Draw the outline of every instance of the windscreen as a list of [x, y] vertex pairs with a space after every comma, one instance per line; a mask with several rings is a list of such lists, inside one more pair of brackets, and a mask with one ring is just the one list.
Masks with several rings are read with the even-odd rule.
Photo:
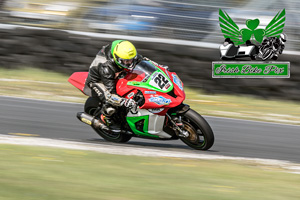
[[173, 89], [173, 85], [169, 77], [164, 72], [149, 61], [147, 61], [143, 60], [135, 66], [135, 68], [131, 71], [129, 76], [126, 78], [130, 81], [126, 84], [137, 87], [146, 88], [150, 90], [153, 90], [162, 92], [166, 93], [172, 90]]
[[142, 61], [136, 65], [134, 69], [133, 69], [131, 73], [138, 74], [145, 73], [145, 77], [150, 77], [150, 75], [154, 73], [154, 72], [158, 70], [157, 69], [153, 64], [150, 63], [152, 62], [146, 61], [142, 60], [144, 61]]

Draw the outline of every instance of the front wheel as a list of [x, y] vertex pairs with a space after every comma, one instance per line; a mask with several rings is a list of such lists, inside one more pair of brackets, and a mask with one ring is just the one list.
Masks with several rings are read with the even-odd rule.
[[268, 59], [272, 57], [270, 56], [273, 56], [273, 51], [271, 49], [267, 49], [263, 52], [262, 57], [262, 59], [263, 61]]
[[189, 137], [180, 137], [181, 140], [190, 147], [199, 150], [207, 150], [213, 146], [214, 142], [214, 135], [212, 130], [210, 126], [206, 120], [199, 114], [193, 110], [191, 108], [189, 111], [185, 113], [182, 119], [182, 121], [184, 125], [184, 130], [188, 132], [189, 133]]

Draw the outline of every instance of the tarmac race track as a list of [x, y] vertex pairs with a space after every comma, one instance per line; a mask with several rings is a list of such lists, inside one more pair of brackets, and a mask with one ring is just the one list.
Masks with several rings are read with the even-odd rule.
[[[190, 152], [208, 155], [217, 155], [256, 158], [273, 159], [290, 161], [300, 163], [300, 126], [286, 125], [279, 124], [220, 118], [204, 116], [206, 120], [210, 123], [215, 135], [215, 143], [211, 149], [207, 151], [199, 151], [191, 149], [179, 140], [161, 141], [136, 138], [132, 138], [128, 143], [115, 145], [122, 145], [143, 148], [143, 147], [181, 152]], [[85, 142], [95, 144], [114, 144], [104, 140], [94, 132], [92, 128], [80, 122], [76, 117], [76, 113], [83, 110], [83, 105], [79, 104], [55, 102], [17, 98], [0, 96], [0, 134], [18, 135], [27, 134], [27, 136]]]

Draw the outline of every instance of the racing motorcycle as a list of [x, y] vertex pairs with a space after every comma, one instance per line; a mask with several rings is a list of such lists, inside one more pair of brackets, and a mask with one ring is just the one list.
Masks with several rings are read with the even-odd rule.
[[[96, 122], [100, 120], [101, 110], [101, 104], [98, 97], [88, 97], [84, 106], [84, 112], [78, 112], [77, 116], [79, 120], [91, 126], [96, 132], [99, 135], [106, 140], [113, 142], [124, 143], [128, 141], [133, 137], [140, 137], [149, 139], [168, 140], [181, 140], [190, 147], [199, 150], [207, 150], [212, 147], [214, 140], [214, 134], [208, 122], [199, 114], [195, 111], [191, 109], [189, 105], [182, 103], [185, 99], [185, 94], [183, 84], [176, 73], [170, 71], [150, 61], [144, 60], [136, 65], [134, 69], [127, 73], [124, 77], [117, 79], [116, 88], [117, 94], [123, 97], [135, 100], [137, 106], [133, 108], [118, 107], [116, 113], [112, 115], [113, 121], [118, 122], [121, 127], [121, 131], [117, 132], [107, 129], [102, 129], [96, 126]], [[85, 91], [85, 81], [89, 72], [75, 72], [70, 77], [68, 81], [82, 92], [87, 95]]]
[[284, 48], [284, 44], [285, 43], [281, 44], [279, 39], [278, 38], [277, 42], [275, 37], [272, 37], [265, 39], [262, 44], [259, 48], [259, 52], [257, 57], [261, 58], [264, 61], [268, 59], [278, 60], [277, 59], [279, 54], [282, 54], [282, 52]]

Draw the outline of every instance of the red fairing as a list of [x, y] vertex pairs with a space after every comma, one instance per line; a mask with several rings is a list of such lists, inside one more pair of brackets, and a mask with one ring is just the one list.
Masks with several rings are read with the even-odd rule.
[[[121, 96], [128, 98], [132, 98], [137, 92], [137, 90], [140, 90], [143, 94], [145, 99], [145, 103], [139, 108], [144, 109], [155, 109], [155, 114], [161, 115], [165, 115], [169, 108], [175, 107], [179, 105], [183, 102], [185, 98], [185, 94], [183, 89], [183, 85], [176, 73], [172, 72], [170, 72], [167, 70], [161, 67], [157, 66], [158, 67], [166, 73], [172, 82], [174, 87], [173, 86], [173, 90], [174, 94], [170, 94], [173, 92], [166, 93], [144, 88], [138, 86], [130, 86], [126, 84], [130, 81], [132, 81], [141, 82], [145, 77], [145, 73], [137, 74], [129, 73], [123, 78], [118, 80], [117, 83], [117, 93]], [[151, 101], [151, 98], [162, 98], [168, 102], [160, 105]], [[174, 82], [174, 76], [176, 76], [180, 82], [182, 89], [180, 89], [178, 85]]]
[[83, 91], [85, 84], [85, 82], [88, 76], [88, 72], [77, 72], [73, 73], [69, 78], [68, 81], [77, 88], [83, 93], [84, 93]]
[[136, 89], [136, 88], [140, 89], [142, 89], [135, 86], [130, 86], [126, 84], [130, 81], [136, 81], [140, 82], [141, 81], [145, 78], [145, 74], [142, 74], [128, 73], [124, 78], [120, 79], [117, 80], [116, 87], [117, 94], [123, 97], [127, 97], [128, 94], [132, 91]]
[[[116, 86], [117, 94], [123, 97], [128, 98], [133, 98], [139, 89], [143, 94], [145, 99], [145, 103], [139, 108], [144, 109], [154, 109], [150, 111], [159, 115], [165, 115], [168, 110], [179, 105], [183, 102], [185, 98], [185, 94], [183, 88], [183, 84], [180, 80], [175, 72], [170, 72], [162, 67], [155, 65], [158, 67], [165, 72], [165, 73], [170, 79], [173, 84], [173, 89], [170, 93], [165, 93], [153, 90], [140, 87], [138, 85], [132, 86], [127, 85], [128, 82], [131, 81], [141, 82], [145, 77], [145, 73], [136, 74], [138, 73], [128, 73], [124, 78], [116, 80]], [[69, 77], [68, 81], [77, 88], [84, 93], [83, 91], [85, 84], [86, 79], [88, 75], [88, 72], [75, 72]], [[154, 98], [157, 101], [153, 101]], [[161, 102], [158, 100], [162, 100]]]

